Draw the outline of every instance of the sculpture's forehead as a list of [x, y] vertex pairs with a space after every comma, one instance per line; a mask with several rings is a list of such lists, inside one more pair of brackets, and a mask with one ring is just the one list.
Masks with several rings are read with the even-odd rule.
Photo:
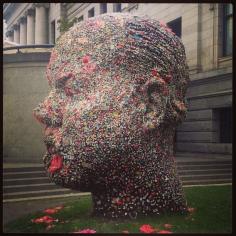
[[[123, 16], [119, 16], [113, 17], [109, 15], [103, 16], [89, 19], [84, 22], [78, 24], [74, 26], [60, 38], [57, 43], [55, 49], [60, 53], [65, 51], [69, 54], [73, 54], [80, 55], [85, 53], [94, 54], [96, 53], [96, 49], [102, 50], [101, 45], [105, 46], [104, 43], [110, 41], [114, 40], [119, 41], [123, 38], [126, 32], [126, 22], [130, 19]], [[83, 51], [82, 53], [81, 48]]]
[[78, 79], [81, 80], [94, 78], [94, 74], [104, 76], [111, 66], [108, 62], [105, 66], [105, 59], [107, 59], [115, 56], [113, 53], [117, 43], [121, 44], [125, 41], [124, 17], [118, 17], [114, 18], [106, 16], [95, 19], [88, 20], [73, 27], [60, 38], [52, 52], [47, 72], [49, 82], [54, 82], [66, 76], [71, 73]]
[[[140, 17], [135, 17], [131, 15], [121, 14], [102, 15], [78, 24], [74, 26], [59, 39], [52, 53], [47, 72], [49, 82], [54, 82], [72, 73], [75, 78], [80, 79], [86, 78], [93, 79], [100, 76], [102, 80], [108, 76], [112, 77], [117, 72], [125, 74], [129, 72], [134, 75], [144, 72], [149, 72], [155, 67], [161, 68], [164, 72], [164, 74], [168, 74], [172, 63], [173, 63], [181, 45], [174, 35], [170, 32], [166, 31], [166, 27], [156, 21]], [[173, 52], [175, 47], [177, 53]], [[111, 74], [107, 75], [106, 71]]]

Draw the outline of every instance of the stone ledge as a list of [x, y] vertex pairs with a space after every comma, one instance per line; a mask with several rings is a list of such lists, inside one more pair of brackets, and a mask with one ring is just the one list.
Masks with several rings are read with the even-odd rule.
[[48, 62], [50, 58], [51, 52], [32, 52], [28, 53], [23, 53], [7, 54], [3, 55], [3, 63], [12, 63], [33, 62], [31, 61], [38, 62]]
[[222, 69], [206, 71], [204, 72], [200, 72], [196, 74], [190, 75], [191, 82], [190, 83], [196, 82], [194, 81], [196, 80], [203, 80], [201, 79], [206, 80], [204, 79], [214, 77], [221, 76], [227, 74], [232, 74], [232, 67], [225, 67], [227, 68], [222, 68]]
[[185, 142], [180, 142], [176, 143], [176, 148], [178, 151], [179, 152], [190, 152], [207, 153], [208, 156], [210, 154], [208, 153], [223, 154], [228, 154], [232, 155], [232, 143], [188, 143], [188, 145], [187, 146]]
[[192, 96], [187, 97], [187, 99], [193, 100], [196, 99], [200, 99], [204, 98], [215, 97], [227, 95], [232, 95], [232, 90], [225, 90], [227, 91], [223, 91], [211, 93], [204, 94]]

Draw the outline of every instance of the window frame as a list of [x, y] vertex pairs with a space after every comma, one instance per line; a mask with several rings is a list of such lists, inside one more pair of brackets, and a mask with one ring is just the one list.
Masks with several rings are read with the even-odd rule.
[[[104, 14], [107, 13], [107, 3], [100, 3], [100, 14]], [[104, 9], [104, 5], [105, 7], [105, 12]]]
[[[113, 12], [122, 12], [122, 7], [121, 3], [113, 3]], [[119, 10], [118, 8], [119, 5]], [[117, 9], [118, 9], [118, 10], [117, 11]]]
[[[170, 21], [167, 23], [165, 24], [170, 28], [171, 28], [172, 31], [180, 38], [182, 38], [182, 17], [181, 16], [176, 18], [175, 19]], [[174, 23], [175, 22], [177, 22], [180, 21], [180, 36], [176, 34], [176, 33], [170, 25]]]
[[[89, 10], [88, 11], [88, 18], [94, 17], [95, 15], [95, 8], [93, 7]], [[90, 16], [90, 12], [92, 12], [93, 10], [93, 16]]]
[[231, 144], [233, 140], [233, 132], [232, 134], [233, 126], [233, 110], [232, 106], [225, 106], [227, 107], [223, 107], [213, 108], [213, 119], [215, 130], [214, 128], [215, 135], [213, 139], [213, 141], [214, 143]]
[[227, 24], [228, 20], [232, 17], [233, 19], [233, 12], [228, 14], [227, 13], [227, 7], [229, 7], [229, 4], [223, 4], [223, 8], [222, 9], [223, 13], [222, 16], [223, 14], [222, 25], [223, 36], [222, 43], [222, 57], [225, 57], [232, 56], [232, 49], [231, 47], [231, 52], [229, 53], [227, 53], [227, 43], [228, 39], [227, 34], [228, 36], [227, 28]]
[[80, 22], [84, 20], [84, 16], [82, 14], [79, 18], [78, 16], [77, 22]]
[[51, 35], [50, 36], [52, 45], [53, 44], [55, 44], [56, 40], [56, 20], [55, 19], [51, 21], [51, 28], [50, 33]]

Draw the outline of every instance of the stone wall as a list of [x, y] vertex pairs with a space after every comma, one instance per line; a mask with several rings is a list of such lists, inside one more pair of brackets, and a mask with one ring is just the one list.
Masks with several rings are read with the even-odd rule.
[[187, 98], [189, 103], [188, 107], [188, 111], [186, 119], [177, 129], [177, 135], [176, 139], [177, 141], [176, 145], [177, 151], [192, 152], [217, 153], [228, 154], [232, 154], [232, 143], [220, 143], [219, 138], [219, 121], [216, 115], [216, 109], [219, 108], [232, 107], [232, 72], [225, 73], [221, 75], [206, 78], [197, 80], [192, 80], [188, 89], [187, 94]]
[[47, 83], [45, 75], [46, 65], [48, 61], [50, 53], [26, 53], [28, 54], [19, 53], [15, 54], [4, 55], [3, 72], [3, 158], [4, 162], [40, 162], [45, 151], [44, 145], [42, 139], [42, 128], [38, 122], [36, 122], [32, 114], [32, 111], [40, 101], [42, 101], [48, 93], [49, 89]]

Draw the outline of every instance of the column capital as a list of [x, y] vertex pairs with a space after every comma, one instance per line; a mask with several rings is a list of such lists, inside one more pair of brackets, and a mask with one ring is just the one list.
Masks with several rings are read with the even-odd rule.
[[30, 8], [28, 9], [27, 9], [24, 15], [25, 15], [26, 18], [28, 15], [33, 16], [35, 15], [35, 9], [34, 8]]
[[19, 29], [19, 25], [18, 24], [14, 24], [13, 27], [14, 31], [15, 30]]
[[33, 6], [36, 7], [42, 7], [49, 8], [50, 4], [48, 3], [34, 3]]
[[26, 23], [26, 18], [27, 17], [24, 16], [20, 17], [20, 18], [17, 22], [19, 23], [17, 24]]
[[6, 37], [12, 36], [13, 35], [13, 31], [11, 30], [10, 30], [6, 32]]

